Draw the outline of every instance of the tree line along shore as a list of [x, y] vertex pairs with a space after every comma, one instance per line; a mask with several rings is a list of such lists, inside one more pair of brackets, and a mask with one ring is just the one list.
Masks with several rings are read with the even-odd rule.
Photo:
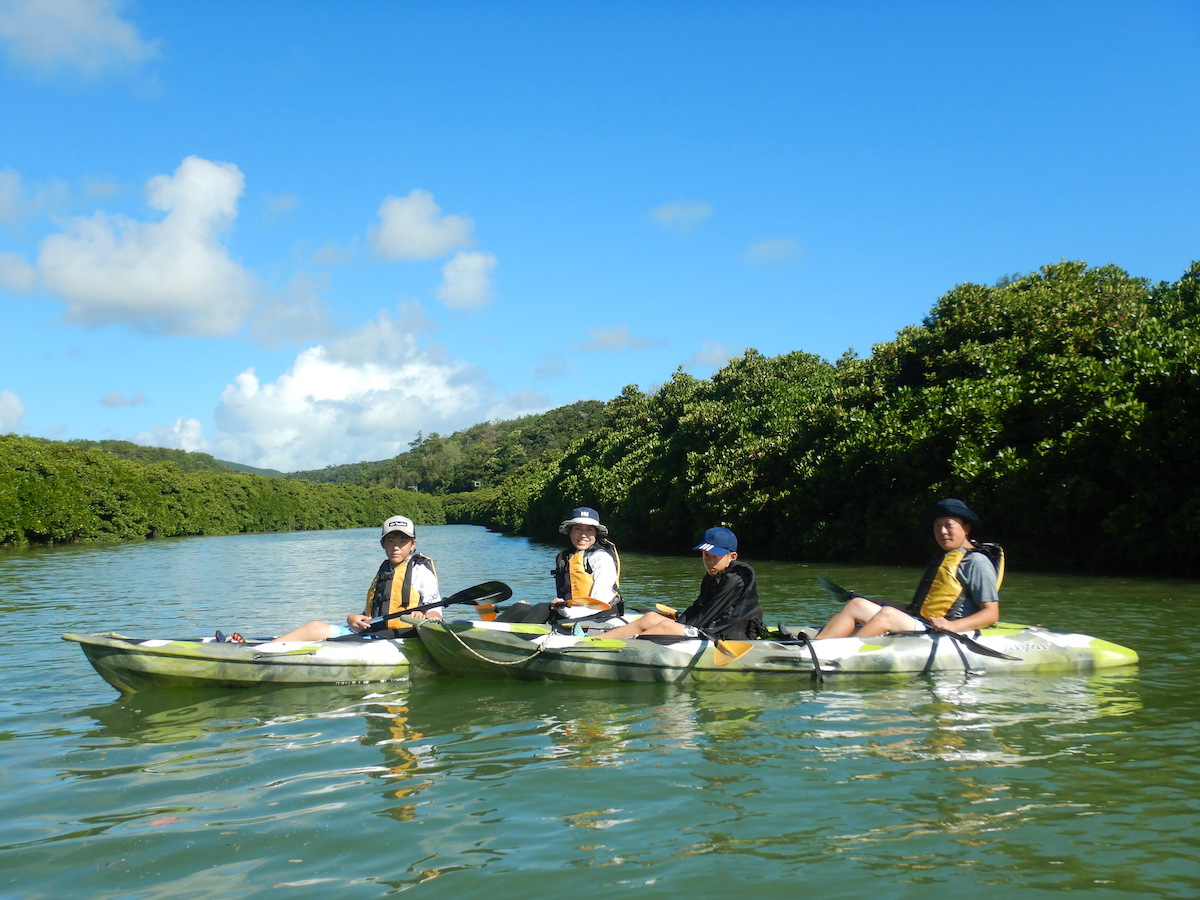
[[484, 423], [448, 436], [421, 434], [396, 458], [285, 474], [239, 467], [208, 456], [110, 441], [56, 442], [14, 435], [0, 436], [0, 544], [9, 546], [368, 526], [399, 512], [422, 524], [468, 523], [551, 541], [564, 511], [578, 505], [596, 506], [622, 549], [675, 553], [689, 546], [705, 527], [722, 522], [737, 531], [748, 557], [913, 566], [930, 551], [917, 522], [922, 507], [941, 496], [962, 497], [984, 518], [984, 537], [1002, 542], [1013, 565], [1035, 570], [1190, 577], [1200, 574], [1200, 466], [1194, 449], [1200, 438], [1200, 262], [1194, 262], [1178, 281], [1153, 284], [1112, 267], [1063, 262], [989, 286], [963, 283], [939, 299], [920, 325], [906, 328], [863, 358], [850, 351], [834, 362], [800, 351], [769, 358], [751, 349], [705, 380], [678, 371], [653, 391], [630, 386], [608, 402], [585, 401], [514, 421]]

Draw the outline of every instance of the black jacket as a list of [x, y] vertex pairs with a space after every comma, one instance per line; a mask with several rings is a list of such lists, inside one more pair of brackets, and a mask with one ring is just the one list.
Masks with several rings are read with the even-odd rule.
[[755, 574], [752, 567], [735, 559], [724, 571], [714, 575], [706, 574], [702, 581], [698, 599], [676, 619], [683, 625], [692, 625], [709, 632], [716, 637], [727, 639], [744, 639], [757, 637], [762, 627], [763, 612], [758, 600]]

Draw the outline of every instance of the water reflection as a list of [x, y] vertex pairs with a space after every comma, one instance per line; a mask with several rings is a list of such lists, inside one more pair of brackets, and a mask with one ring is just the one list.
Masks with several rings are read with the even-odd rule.
[[[896, 896], [958, 896], [970, 891], [1085, 891], [1168, 896], [1195, 895], [1200, 864], [1191, 834], [1200, 811], [1200, 702], [1188, 660], [1198, 635], [1189, 610], [1200, 600], [1200, 584], [1055, 578], [1011, 571], [1005, 617], [1114, 638], [1143, 652], [1141, 668], [1082, 675], [836, 681], [755, 688], [655, 685], [496, 684], [416, 676], [409, 683], [217, 692], [158, 692], [117, 699], [71, 644], [30, 638], [31, 609], [58, 622], [186, 635], [228, 624], [266, 632], [287, 621], [328, 616], [359, 600], [376, 559], [373, 528], [330, 535], [243, 536], [0, 556], [0, 672], [8, 687], [0, 702], [7, 766], [0, 853], [10, 891], [45, 897], [85, 878], [94, 896], [257, 896], [287, 885], [344, 896], [374, 896], [420, 884], [428, 897], [537, 890], [605, 895], [631, 890], [711, 893], [718, 880], [775, 895], [796, 885], [826, 896], [854, 896], [882, 878]], [[548, 588], [551, 547], [455, 527], [425, 530], [421, 539], [449, 590], [499, 577], [535, 600]], [[759, 570], [769, 621], [813, 622], [833, 611], [804, 566], [752, 561]], [[634, 604], [693, 597], [701, 573], [695, 559], [622, 555]], [[910, 592], [916, 571], [820, 568], [837, 581], [885, 595]], [[294, 601], [277, 602], [278, 579], [260, 564], [279, 555], [303, 554], [305, 583]], [[1177, 626], [1160, 635], [1145, 610], [1164, 610]]]

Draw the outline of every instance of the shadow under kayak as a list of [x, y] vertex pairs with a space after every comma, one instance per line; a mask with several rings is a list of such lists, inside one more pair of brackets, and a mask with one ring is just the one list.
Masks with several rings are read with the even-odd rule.
[[[973, 641], [1010, 659], [981, 654], [946, 634], [892, 634], [865, 639], [845, 638], [809, 642], [793, 639], [722, 642], [737, 653], [723, 652], [709, 640], [645, 637], [626, 640], [606, 638], [600, 630], [581, 636], [557, 634], [544, 625], [444, 619], [423, 621], [416, 627], [426, 649], [440, 666], [455, 676], [539, 680], [623, 682], [710, 682], [758, 680], [794, 681], [799, 677], [825, 678], [854, 675], [914, 675], [938, 672], [1074, 672], [1129, 665], [1139, 661], [1135, 651], [1088, 635], [1059, 633], [1037, 627], [1000, 623], [973, 636]], [[797, 633], [812, 636], [813, 629], [797, 629]]]
[[250, 641], [243, 643], [222, 643], [207, 639], [137, 639], [114, 633], [83, 635], [67, 633], [62, 639], [79, 643], [91, 664], [105, 681], [124, 694], [151, 689], [204, 688], [234, 688], [264, 685], [290, 685], [383, 682], [406, 678], [413, 657], [427, 658], [418, 639], [298, 642]]

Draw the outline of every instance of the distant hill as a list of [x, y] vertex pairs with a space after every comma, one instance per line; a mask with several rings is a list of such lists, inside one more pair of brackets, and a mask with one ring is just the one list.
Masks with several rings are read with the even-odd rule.
[[391, 459], [331, 466], [321, 469], [289, 473], [286, 478], [321, 483], [350, 484], [396, 488], [440, 495], [466, 492], [497, 486], [520, 467], [552, 450], [562, 450], [599, 425], [606, 403], [600, 401], [582, 401], [538, 414], [516, 419], [479, 424], [445, 437], [435, 433], [418, 435], [408, 450]]
[[238, 463], [216, 459], [210, 454], [134, 444], [130, 442], [113, 440], [74, 440], [65, 443], [80, 449], [100, 449], [120, 458], [147, 464], [166, 462], [173, 463], [185, 472], [213, 471], [218, 472], [234, 472], [276, 477], [280, 477], [284, 474], [276, 470], [257, 468]]

